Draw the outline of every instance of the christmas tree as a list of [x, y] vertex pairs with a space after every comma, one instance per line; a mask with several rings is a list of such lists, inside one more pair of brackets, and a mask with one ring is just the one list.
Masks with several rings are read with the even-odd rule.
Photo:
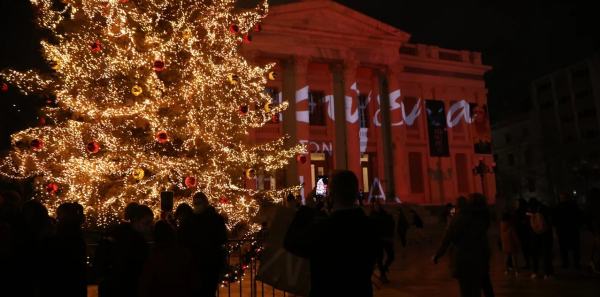
[[41, 112], [40, 125], [12, 135], [13, 149], [2, 163], [3, 175], [15, 178], [35, 177], [36, 197], [52, 212], [63, 202], [78, 202], [84, 206], [89, 219], [96, 225], [105, 225], [117, 219], [124, 206], [132, 201], [148, 205], [159, 212], [161, 191], [175, 191], [176, 204], [189, 201], [195, 192], [203, 191], [220, 212], [227, 216], [230, 227], [247, 220], [258, 213], [259, 199], [279, 203], [288, 192], [298, 191], [299, 186], [285, 189], [260, 191], [245, 188], [245, 180], [254, 178], [259, 169], [272, 176], [295, 156], [300, 160], [305, 147], [283, 148], [284, 138], [266, 143], [253, 143], [248, 140], [248, 131], [262, 126], [287, 107], [287, 101], [274, 107], [271, 97], [264, 93], [267, 80], [276, 77], [270, 65], [262, 67], [248, 63], [240, 54], [241, 47], [262, 29], [260, 23], [269, 9], [266, 2], [249, 11], [236, 11], [234, 0], [50, 0], [31, 0], [39, 27], [50, 31], [52, 38], [42, 41], [42, 52], [53, 72], [3, 70], [0, 76], [5, 87], [17, 87], [23, 94], [41, 93], [48, 104]]

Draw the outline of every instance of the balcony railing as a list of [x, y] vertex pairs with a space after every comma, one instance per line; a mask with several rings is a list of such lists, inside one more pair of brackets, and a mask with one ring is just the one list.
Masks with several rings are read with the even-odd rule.
[[310, 126], [310, 127], [309, 131], [311, 136], [322, 136], [326, 137], [328, 135], [327, 126]]
[[402, 45], [400, 49], [400, 54], [410, 55], [414, 56], [418, 56], [418, 51], [416, 45], [406, 44], [407, 45]]
[[439, 59], [444, 60], [453, 61], [462, 62], [462, 58], [460, 53], [456, 53], [445, 51], [440, 51], [439, 54]]

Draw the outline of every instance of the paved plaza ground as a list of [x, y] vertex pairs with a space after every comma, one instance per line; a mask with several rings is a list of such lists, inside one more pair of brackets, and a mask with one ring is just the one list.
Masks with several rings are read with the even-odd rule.
[[[397, 259], [390, 269], [389, 279], [393, 282], [375, 291], [375, 297], [389, 297], [396, 296], [400, 297], [460, 296], [457, 281], [449, 277], [448, 260], [445, 256], [436, 266], [430, 259], [437, 249], [437, 237], [430, 243], [424, 243], [417, 245], [413, 243], [405, 249], [399, 248], [396, 243]], [[502, 254], [494, 244], [493, 249], [494, 254], [491, 264], [491, 277], [496, 296], [517, 297], [524, 296], [530, 297], [545, 296], [600, 297], [600, 274], [589, 274], [587, 269], [583, 268], [579, 271], [572, 269], [565, 270], [556, 268], [556, 278], [551, 280], [535, 279], [530, 278], [531, 270], [521, 270], [519, 277], [505, 276], [502, 261]], [[583, 263], [587, 264], [589, 260], [589, 251], [591, 247], [591, 242], [590, 238], [585, 238], [582, 250]], [[558, 251], [558, 247], [556, 243], [555, 267], [560, 267], [561, 263]], [[492, 235], [491, 239], [494, 243], [498, 238]], [[521, 265], [525, 264], [520, 256]]]
[[[374, 297], [435, 297], [439, 296], [448, 297], [460, 296], [457, 281], [449, 277], [448, 257], [443, 257], [436, 266], [430, 258], [435, 253], [439, 239], [439, 234], [434, 234], [431, 239], [418, 244], [413, 239], [409, 239], [409, 246], [405, 249], [400, 246], [399, 242], [395, 242], [396, 260], [391, 267], [389, 277], [391, 284], [381, 284], [377, 278], [373, 277], [374, 283], [382, 287], [374, 290]], [[587, 266], [591, 244], [591, 238], [584, 236], [582, 242], [582, 269], [578, 271], [571, 269], [565, 270], [559, 268], [561, 264], [557, 243], [555, 243], [555, 255], [556, 278], [551, 280], [535, 279], [530, 278], [531, 270], [521, 270], [519, 276], [505, 276], [502, 261], [502, 254], [495, 244], [492, 245], [493, 257], [491, 264], [491, 277], [495, 292], [497, 297], [551, 297], [555, 296], [582, 297], [600, 297], [600, 274], [592, 274], [587, 271]], [[230, 295], [227, 288], [221, 288], [219, 296], [250, 296], [250, 281], [246, 278], [243, 283], [241, 295], [238, 284], [232, 284]], [[283, 292], [274, 292], [266, 285], [264, 295], [262, 294], [260, 284], [256, 296], [284, 296]], [[497, 238], [497, 230], [490, 230], [490, 242], [495, 243]], [[89, 292], [88, 297], [97, 297], [96, 287], [91, 286]], [[519, 255], [520, 266], [524, 264], [521, 256]], [[285, 296], [293, 296], [287, 293]]]

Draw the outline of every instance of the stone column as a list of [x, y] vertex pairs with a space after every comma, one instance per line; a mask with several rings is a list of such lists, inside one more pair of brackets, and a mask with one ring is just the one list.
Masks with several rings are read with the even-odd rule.
[[344, 78], [345, 107], [346, 115], [346, 131], [347, 169], [355, 173], [359, 181], [360, 189], [363, 182], [362, 175], [360, 145], [360, 139], [359, 134], [360, 130], [359, 125], [358, 98], [356, 82], [356, 74], [359, 63], [355, 61], [348, 60], [344, 62], [344, 68], [343, 72]]
[[[295, 98], [296, 112], [296, 136], [299, 143], [303, 143], [308, 145], [310, 138], [309, 113], [309, 102], [308, 98], [309, 94], [309, 90], [307, 76], [307, 72], [310, 61], [309, 57], [294, 56], [296, 94]], [[313, 186], [311, 180], [311, 168], [310, 153], [308, 151], [306, 163], [297, 165], [297, 172], [298, 178], [300, 182], [304, 182], [304, 186], [300, 193], [304, 199], [311, 190]]]
[[[404, 67], [397, 65], [389, 65], [388, 69], [386, 69], [386, 73], [388, 81], [390, 115], [390, 126], [392, 142], [392, 151], [395, 195], [403, 202], [411, 202], [409, 199], [409, 186], [410, 184], [408, 162], [408, 154], [406, 150], [406, 123], [404, 123], [403, 112], [401, 102], [401, 93], [399, 79]], [[393, 199], [396, 197], [388, 197], [388, 199]]]
[[373, 132], [377, 142], [377, 171], [374, 172], [380, 183], [384, 192], [381, 194], [385, 194], [387, 190], [385, 186], [385, 177], [385, 162], [384, 143], [383, 139], [384, 137], [381, 124], [382, 122], [382, 116], [380, 92], [379, 88], [380, 82], [379, 75], [379, 71], [375, 70], [371, 78], [372, 86], [371, 100], [370, 105], [375, 106], [368, 109], [371, 111], [369, 116], [371, 121], [370, 126], [373, 127], [369, 129]]

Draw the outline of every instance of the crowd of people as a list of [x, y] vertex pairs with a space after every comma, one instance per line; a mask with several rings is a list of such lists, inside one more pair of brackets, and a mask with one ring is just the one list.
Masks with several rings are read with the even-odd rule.
[[[93, 260], [93, 275], [97, 277], [99, 297], [164, 296], [207, 296], [214, 297], [217, 292], [220, 274], [225, 267], [227, 251], [224, 245], [228, 239], [224, 218], [215, 211], [203, 193], [196, 193], [193, 199], [193, 208], [186, 204], [179, 205], [173, 216], [165, 216], [154, 224], [155, 216], [150, 207], [132, 202], [125, 207], [122, 222], [109, 228], [104, 237], [97, 245]], [[88, 267], [87, 245], [82, 228], [85, 219], [83, 207], [76, 203], [63, 203], [56, 209], [56, 218], [50, 217], [45, 206], [34, 200], [28, 201], [19, 209], [19, 195], [11, 191], [2, 192], [0, 203], [0, 279], [1, 296], [50, 296], [87, 297]]]
[[507, 275], [511, 269], [518, 275], [518, 252], [521, 252], [524, 263], [523, 269], [532, 269], [531, 278], [540, 278], [540, 259], [543, 264], [544, 279], [554, 278], [553, 253], [553, 245], [556, 239], [559, 245], [560, 255], [562, 262], [561, 268], [566, 269], [572, 267], [576, 269], [581, 269], [581, 236], [580, 232], [585, 225], [595, 238], [589, 268], [595, 272], [599, 272], [595, 259], [597, 249], [600, 244], [600, 218], [600, 210], [598, 209], [600, 201], [600, 190], [592, 189], [587, 196], [588, 202], [585, 210], [581, 210], [576, 201], [565, 194], [560, 195], [556, 206], [551, 208], [545, 205], [534, 198], [528, 200], [522, 199], [517, 200], [515, 211], [508, 211], [503, 214], [501, 229], [502, 234], [501, 241], [501, 249], [505, 254]]
[[[216, 212], [203, 193], [195, 193], [192, 206], [181, 203], [172, 216], [166, 211], [157, 222], [150, 207], [132, 202], [125, 207], [122, 221], [110, 227], [95, 249], [93, 264], [99, 296], [216, 296], [221, 273], [227, 264], [226, 255], [227, 232], [224, 218]], [[417, 245], [421, 240], [424, 223], [416, 211], [410, 210], [410, 220], [399, 207], [397, 223], [378, 201], [371, 202], [371, 209], [367, 214], [360, 205], [358, 179], [351, 171], [336, 171], [329, 176], [328, 196], [317, 199], [314, 190], [303, 200], [290, 194], [288, 200], [296, 204], [297, 211], [285, 235], [284, 249], [311, 262], [311, 297], [326, 296], [373, 296], [371, 277], [378, 267], [381, 282], [389, 283], [387, 276], [394, 259], [394, 236], [405, 248], [407, 231], [414, 226]], [[76, 203], [63, 203], [56, 210], [56, 218], [51, 217], [44, 205], [34, 200], [28, 201], [19, 207], [20, 196], [15, 192], [7, 190], [0, 195], [0, 275], [2, 296], [87, 296], [87, 265], [86, 241], [82, 229], [85, 219], [83, 207]], [[541, 266], [546, 280], [554, 276], [552, 245], [556, 236], [560, 247], [563, 268], [580, 267], [580, 231], [585, 224], [594, 237], [590, 268], [597, 272], [598, 266], [594, 264], [600, 248], [600, 190], [594, 189], [589, 192], [585, 213], [568, 195], [561, 195], [557, 207], [550, 208], [535, 199], [517, 201], [514, 211], [505, 211], [501, 218], [499, 247], [504, 254], [504, 267], [507, 275], [530, 269], [532, 278], [539, 278]], [[451, 276], [457, 280], [462, 296], [494, 296], [490, 275], [491, 248], [488, 233], [492, 220], [485, 197], [477, 193], [457, 198], [454, 205], [448, 205], [444, 214], [446, 227], [438, 248], [432, 259], [436, 265], [442, 256], [448, 254]], [[524, 267], [518, 266], [520, 257], [524, 260]]]

